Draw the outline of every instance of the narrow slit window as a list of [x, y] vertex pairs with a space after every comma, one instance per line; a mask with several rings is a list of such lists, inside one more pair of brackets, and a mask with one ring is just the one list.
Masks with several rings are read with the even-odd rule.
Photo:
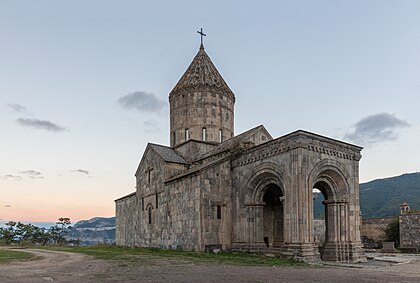
[[221, 205], [217, 205], [217, 219], [221, 219], [222, 213], [221, 209]]
[[156, 202], [155, 205], [157, 209], [158, 207], [158, 193], [156, 193], [155, 202]]
[[185, 141], [188, 141], [190, 139], [190, 135], [189, 130], [187, 127], [185, 130]]
[[151, 171], [154, 169], [149, 169], [148, 172], [148, 182], [150, 185], [151, 179]]
[[144, 211], [144, 197], [142, 197], [141, 200], [142, 211]]
[[206, 129], [204, 126], [202, 129], [202, 141], [206, 141]]
[[222, 129], [219, 129], [219, 142], [222, 143], [223, 141], [223, 133]]
[[151, 224], [152, 222], [152, 209], [150, 206], [148, 209], [148, 224]]
[[176, 144], [176, 135], [175, 130], [172, 135], [173, 135], [173, 146], [177, 145]]

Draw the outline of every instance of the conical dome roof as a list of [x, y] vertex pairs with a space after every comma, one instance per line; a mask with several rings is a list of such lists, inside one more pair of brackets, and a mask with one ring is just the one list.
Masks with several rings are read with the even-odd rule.
[[170, 96], [176, 93], [186, 90], [193, 90], [205, 88], [209, 87], [212, 88], [216, 88], [230, 94], [234, 97], [233, 93], [224, 80], [218, 71], [205, 51], [202, 44], [197, 54], [183, 75], [170, 93]]

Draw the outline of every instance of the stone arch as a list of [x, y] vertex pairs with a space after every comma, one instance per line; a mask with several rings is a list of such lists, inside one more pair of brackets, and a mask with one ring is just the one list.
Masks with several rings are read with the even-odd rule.
[[341, 261], [347, 261], [349, 257], [348, 245], [350, 241], [349, 210], [349, 201], [351, 192], [349, 183], [350, 175], [342, 164], [334, 160], [322, 160], [316, 164], [309, 174], [308, 181], [308, 189], [311, 190], [315, 187], [321, 191], [325, 199], [323, 203], [325, 207], [325, 242], [320, 247], [321, 258], [324, 260]]
[[284, 243], [284, 233], [285, 229], [284, 222], [284, 212], [287, 208], [285, 207], [284, 198], [288, 195], [288, 191], [290, 187], [290, 179], [283, 166], [270, 162], [266, 162], [254, 167], [246, 177], [242, 183], [243, 192], [245, 203], [245, 207], [247, 218], [246, 226], [241, 227], [248, 243], [250, 250], [264, 250], [268, 248], [277, 250], [281, 248]]
[[252, 203], [261, 203], [267, 186], [270, 184], [274, 184], [280, 187], [284, 196], [287, 195], [287, 191], [290, 186], [290, 179], [288, 175], [283, 166], [270, 162], [266, 162], [255, 167], [246, 177], [242, 183], [241, 188], [245, 188], [245, 202], [249, 204]]
[[348, 180], [350, 179], [350, 175], [347, 171], [342, 164], [334, 160], [322, 160], [315, 165], [312, 169], [309, 175], [307, 187], [312, 190], [313, 186], [318, 182], [325, 182], [328, 186], [323, 193], [325, 198], [337, 200], [348, 200], [350, 188]]

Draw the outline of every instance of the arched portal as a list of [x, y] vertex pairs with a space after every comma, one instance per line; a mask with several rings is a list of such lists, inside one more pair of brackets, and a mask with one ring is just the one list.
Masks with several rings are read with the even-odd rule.
[[[349, 233], [348, 193], [348, 188], [345, 180], [337, 171], [330, 169], [322, 171], [314, 181], [313, 188], [319, 191], [325, 200], [321, 203], [324, 205], [324, 226], [325, 231], [323, 237], [324, 242], [320, 244], [319, 250], [322, 260], [333, 261], [348, 261], [349, 257], [348, 251]], [[314, 227], [316, 228], [315, 220], [314, 222]]]
[[264, 205], [263, 212], [263, 238], [267, 248], [280, 248], [284, 241], [284, 237], [283, 232], [284, 228], [283, 221], [284, 210], [283, 205], [283, 194], [281, 189], [278, 185], [274, 184], [270, 184], [266, 186], [264, 191], [263, 200]]
[[[313, 189], [318, 196], [315, 197], [319, 199], [318, 200], [318, 205], [321, 199], [321, 203], [324, 212], [321, 212], [321, 216], [317, 219], [314, 211], [314, 239], [315, 243], [318, 247], [319, 252], [322, 260], [324, 257], [324, 246], [327, 241], [329, 232], [328, 231], [329, 227], [331, 230], [331, 225], [328, 225], [328, 208], [327, 204], [329, 200], [333, 199], [332, 192], [331, 194], [332, 189], [328, 183], [324, 181], [318, 181], [313, 187]], [[315, 198], [314, 199], [314, 207], [315, 205]]]

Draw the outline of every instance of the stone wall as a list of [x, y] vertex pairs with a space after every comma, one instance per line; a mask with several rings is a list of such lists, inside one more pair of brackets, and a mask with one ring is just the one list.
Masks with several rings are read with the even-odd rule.
[[187, 160], [191, 162], [192, 161], [198, 158], [202, 155], [208, 152], [213, 149], [217, 146], [215, 143], [211, 143], [193, 140], [190, 140], [180, 145], [175, 148], [177, 152], [178, 152]]
[[136, 244], [135, 239], [137, 223], [138, 223], [138, 200], [135, 192], [125, 197], [116, 200], [116, 245], [121, 246], [125, 246], [134, 247]]
[[205, 171], [195, 178], [200, 179], [200, 190], [202, 202], [201, 205], [202, 211], [201, 215], [202, 221], [202, 235], [203, 239], [202, 248], [209, 250], [214, 247], [222, 249], [230, 249], [232, 240], [231, 227], [232, 229], [231, 214], [232, 205], [231, 202], [231, 183], [230, 164], [229, 160], [221, 160], [221, 162]]
[[233, 95], [228, 95], [217, 89], [210, 89], [207, 91], [187, 91], [180, 93], [174, 94], [170, 96], [170, 118], [171, 146], [174, 147], [186, 141], [185, 129], [189, 129], [189, 138], [202, 141], [202, 128], [206, 127], [206, 141], [219, 143], [219, 129], [222, 130], [223, 137], [222, 140], [225, 141], [234, 136], [234, 99]]
[[361, 229], [362, 241], [365, 248], [382, 248], [382, 243], [386, 237], [385, 230], [389, 223], [397, 219], [396, 217], [385, 217], [383, 218], [377, 218], [363, 219]]
[[408, 212], [399, 216], [400, 241], [400, 248], [414, 248], [420, 251], [420, 212]]

